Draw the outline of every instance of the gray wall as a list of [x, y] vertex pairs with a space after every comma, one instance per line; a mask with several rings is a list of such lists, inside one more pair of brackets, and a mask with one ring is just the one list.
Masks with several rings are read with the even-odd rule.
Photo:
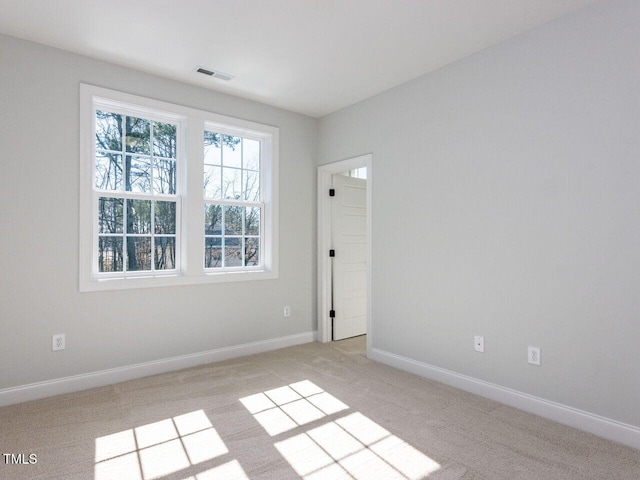
[[[373, 153], [372, 347], [636, 426], [640, 424], [640, 159], [640, 1], [604, 1], [322, 119], [319, 126], [319, 165], [369, 152]], [[542, 368], [527, 365], [527, 345], [542, 348]], [[480, 355], [473, 350], [473, 335], [485, 335], [486, 353]]]
[[[314, 157], [317, 120], [164, 79], [0, 35], [0, 212], [1, 216], [0, 265], [0, 389], [106, 369], [173, 357], [315, 330], [315, 168]], [[89, 293], [78, 293], [79, 86], [82, 82], [280, 127], [280, 273], [279, 280]], [[62, 352], [51, 352], [51, 334], [66, 333], [67, 349]], [[284, 319], [282, 306], [292, 305], [292, 317]]]

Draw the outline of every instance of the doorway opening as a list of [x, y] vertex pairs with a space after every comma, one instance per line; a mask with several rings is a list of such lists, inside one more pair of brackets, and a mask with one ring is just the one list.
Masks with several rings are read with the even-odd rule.
[[324, 342], [366, 334], [367, 356], [371, 349], [372, 331], [370, 310], [371, 264], [371, 205], [372, 155], [368, 154], [318, 167], [318, 340]]

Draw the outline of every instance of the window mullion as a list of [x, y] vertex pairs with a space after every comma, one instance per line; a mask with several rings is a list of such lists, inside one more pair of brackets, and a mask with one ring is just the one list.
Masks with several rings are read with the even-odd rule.
[[193, 118], [188, 121], [183, 131], [183, 146], [187, 158], [192, 160], [193, 169], [183, 163], [181, 171], [182, 175], [181, 192], [187, 192], [183, 195], [182, 206], [182, 246], [181, 250], [182, 256], [182, 272], [190, 276], [202, 274], [204, 270], [204, 221], [205, 203], [203, 195], [204, 183], [202, 166], [204, 138], [204, 120], [197, 118]]

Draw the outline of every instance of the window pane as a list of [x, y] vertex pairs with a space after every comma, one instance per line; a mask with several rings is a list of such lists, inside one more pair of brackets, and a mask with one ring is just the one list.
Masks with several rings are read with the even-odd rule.
[[123, 245], [123, 241], [122, 237], [99, 237], [98, 242], [98, 272], [119, 272], [123, 271], [123, 253], [122, 249]]
[[260, 214], [261, 210], [260, 207], [247, 207], [245, 214], [245, 229], [244, 233], [247, 235], [260, 235]]
[[221, 143], [220, 145], [221, 136], [220, 134], [208, 131], [204, 131], [204, 163], [212, 165], [221, 165]]
[[127, 206], [127, 234], [147, 234], [151, 233], [151, 201], [145, 200], [133, 200], [129, 199], [126, 204]]
[[223, 195], [225, 199], [238, 200], [241, 198], [241, 169], [223, 168]]
[[126, 151], [134, 153], [147, 154], [151, 154], [150, 143], [150, 120], [127, 116], [125, 117], [126, 129], [125, 137], [126, 143]]
[[218, 268], [222, 267], [222, 241], [221, 237], [215, 237], [211, 238], [205, 238], [205, 268]]
[[151, 270], [151, 241], [150, 237], [127, 237], [127, 270], [134, 271]]
[[205, 205], [205, 235], [222, 235], [222, 205]]
[[243, 231], [242, 227], [243, 225], [243, 214], [244, 208], [237, 206], [225, 206], [224, 213], [224, 225], [225, 223], [224, 235], [242, 235]]
[[242, 251], [241, 238], [237, 237], [224, 237], [224, 267], [235, 267], [242, 266]]
[[100, 197], [98, 203], [98, 233], [102, 234], [107, 233], [121, 233], [124, 231], [123, 224], [123, 199], [116, 198]]
[[125, 186], [127, 191], [143, 193], [150, 193], [151, 191], [150, 185], [151, 173], [150, 157], [136, 157], [128, 155], [126, 156], [125, 175]]
[[176, 202], [157, 201], [154, 210], [155, 215], [154, 222], [155, 222], [154, 229], [155, 234], [176, 234]]
[[168, 158], [176, 158], [176, 148], [177, 142], [176, 125], [157, 122], [153, 122], [153, 133], [154, 137], [153, 142], [153, 155]]
[[163, 159], [157, 160], [154, 161], [154, 168], [155, 168], [153, 181], [154, 193], [159, 194], [176, 194], [176, 161]]
[[166, 270], [175, 269], [175, 237], [155, 237], [155, 270]]
[[115, 151], [122, 151], [122, 116], [118, 114], [98, 110], [96, 113], [96, 148]]
[[221, 190], [221, 166], [215, 166], [205, 165], [204, 170], [204, 195], [206, 198], [217, 199], [222, 199]]
[[248, 201], [254, 202], [258, 202], [260, 199], [260, 177], [259, 172], [245, 170], [243, 171], [244, 177], [244, 199]]
[[260, 261], [259, 248], [260, 242], [259, 238], [253, 237], [245, 238], [245, 266], [256, 266], [260, 265]]
[[246, 137], [243, 141], [243, 168], [253, 170], [259, 170], [260, 166], [260, 142], [256, 140], [246, 139]]
[[241, 138], [225, 135], [222, 136], [223, 142], [222, 157], [224, 166], [229, 167], [235, 167], [240, 168], [242, 165], [241, 161], [242, 157]]
[[107, 153], [96, 151], [95, 185], [96, 189], [109, 190], [122, 190], [122, 156], [117, 154]]

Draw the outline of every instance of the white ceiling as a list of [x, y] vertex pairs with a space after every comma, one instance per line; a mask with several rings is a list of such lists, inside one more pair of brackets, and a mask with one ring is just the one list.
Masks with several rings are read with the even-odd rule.
[[[429, 72], [593, 2], [586, 0], [0, 0], [0, 32], [55, 47], [316, 117], [332, 112]], [[234, 79], [226, 83], [194, 72], [196, 64], [233, 75]]]

